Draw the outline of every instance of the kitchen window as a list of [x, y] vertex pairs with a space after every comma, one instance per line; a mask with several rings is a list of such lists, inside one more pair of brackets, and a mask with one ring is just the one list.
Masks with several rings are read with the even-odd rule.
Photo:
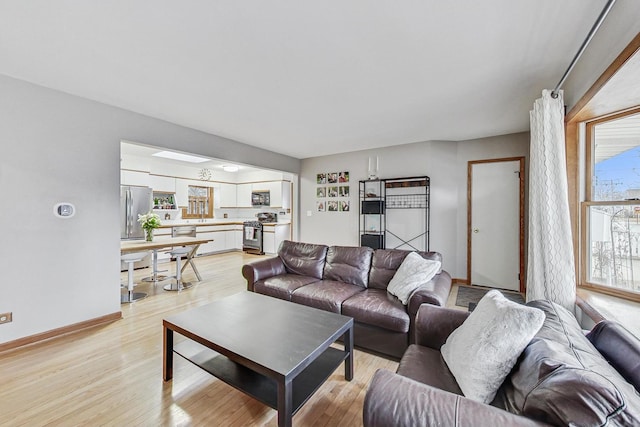
[[582, 205], [584, 224], [582, 230], [584, 246], [582, 259], [586, 285], [615, 294], [640, 301], [640, 108], [628, 112], [587, 123], [586, 132], [587, 141], [586, 160], [587, 169], [585, 201]]

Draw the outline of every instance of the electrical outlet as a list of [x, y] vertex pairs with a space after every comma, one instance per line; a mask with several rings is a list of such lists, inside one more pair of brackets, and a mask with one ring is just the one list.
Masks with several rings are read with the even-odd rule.
[[12, 312], [7, 312], [9, 313], [0, 313], [0, 324], [12, 322]]

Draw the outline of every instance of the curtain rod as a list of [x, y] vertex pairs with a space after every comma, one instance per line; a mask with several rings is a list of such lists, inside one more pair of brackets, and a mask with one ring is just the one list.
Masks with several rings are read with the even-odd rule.
[[609, 0], [605, 6], [576, 54], [562, 77], [550, 95], [554, 98], [558, 98], [558, 92], [561, 87], [574, 67], [586, 48], [606, 17], [616, 1], [617, 0]]

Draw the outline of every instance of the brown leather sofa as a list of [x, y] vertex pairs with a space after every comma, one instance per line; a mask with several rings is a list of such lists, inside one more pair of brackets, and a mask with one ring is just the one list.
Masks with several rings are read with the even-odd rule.
[[599, 322], [586, 336], [571, 313], [547, 301], [534, 301], [527, 304], [543, 309], [546, 317], [543, 326], [526, 348], [490, 405], [477, 402], [464, 397], [440, 353], [440, 348], [450, 333], [466, 319], [469, 313], [427, 305], [420, 307], [416, 322], [416, 342], [408, 348], [401, 360], [396, 373], [380, 369], [375, 373], [365, 397], [363, 419], [365, 427], [400, 426], [537, 426], [542, 425], [625, 426], [640, 425], [640, 396], [637, 391], [640, 385], [640, 341], [617, 323], [609, 321]]
[[[407, 348], [413, 335], [415, 314], [422, 303], [444, 306], [451, 288], [451, 276], [445, 271], [441, 271], [430, 281], [425, 283], [414, 292], [405, 306], [394, 296], [387, 292], [387, 286], [409, 251], [388, 249], [374, 250], [368, 247], [329, 246], [288, 241], [283, 241], [276, 257], [251, 262], [243, 266], [242, 273], [247, 281], [247, 289], [251, 291], [341, 314], [354, 318], [354, 342], [356, 346], [377, 353], [399, 359]], [[423, 258], [441, 261], [441, 255], [436, 252], [418, 252]]]

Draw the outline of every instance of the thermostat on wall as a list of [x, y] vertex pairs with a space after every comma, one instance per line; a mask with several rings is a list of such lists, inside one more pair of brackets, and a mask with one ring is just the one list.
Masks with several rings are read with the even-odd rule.
[[66, 202], [57, 203], [54, 207], [54, 215], [60, 218], [68, 219], [74, 216], [76, 211], [75, 206], [71, 203]]

